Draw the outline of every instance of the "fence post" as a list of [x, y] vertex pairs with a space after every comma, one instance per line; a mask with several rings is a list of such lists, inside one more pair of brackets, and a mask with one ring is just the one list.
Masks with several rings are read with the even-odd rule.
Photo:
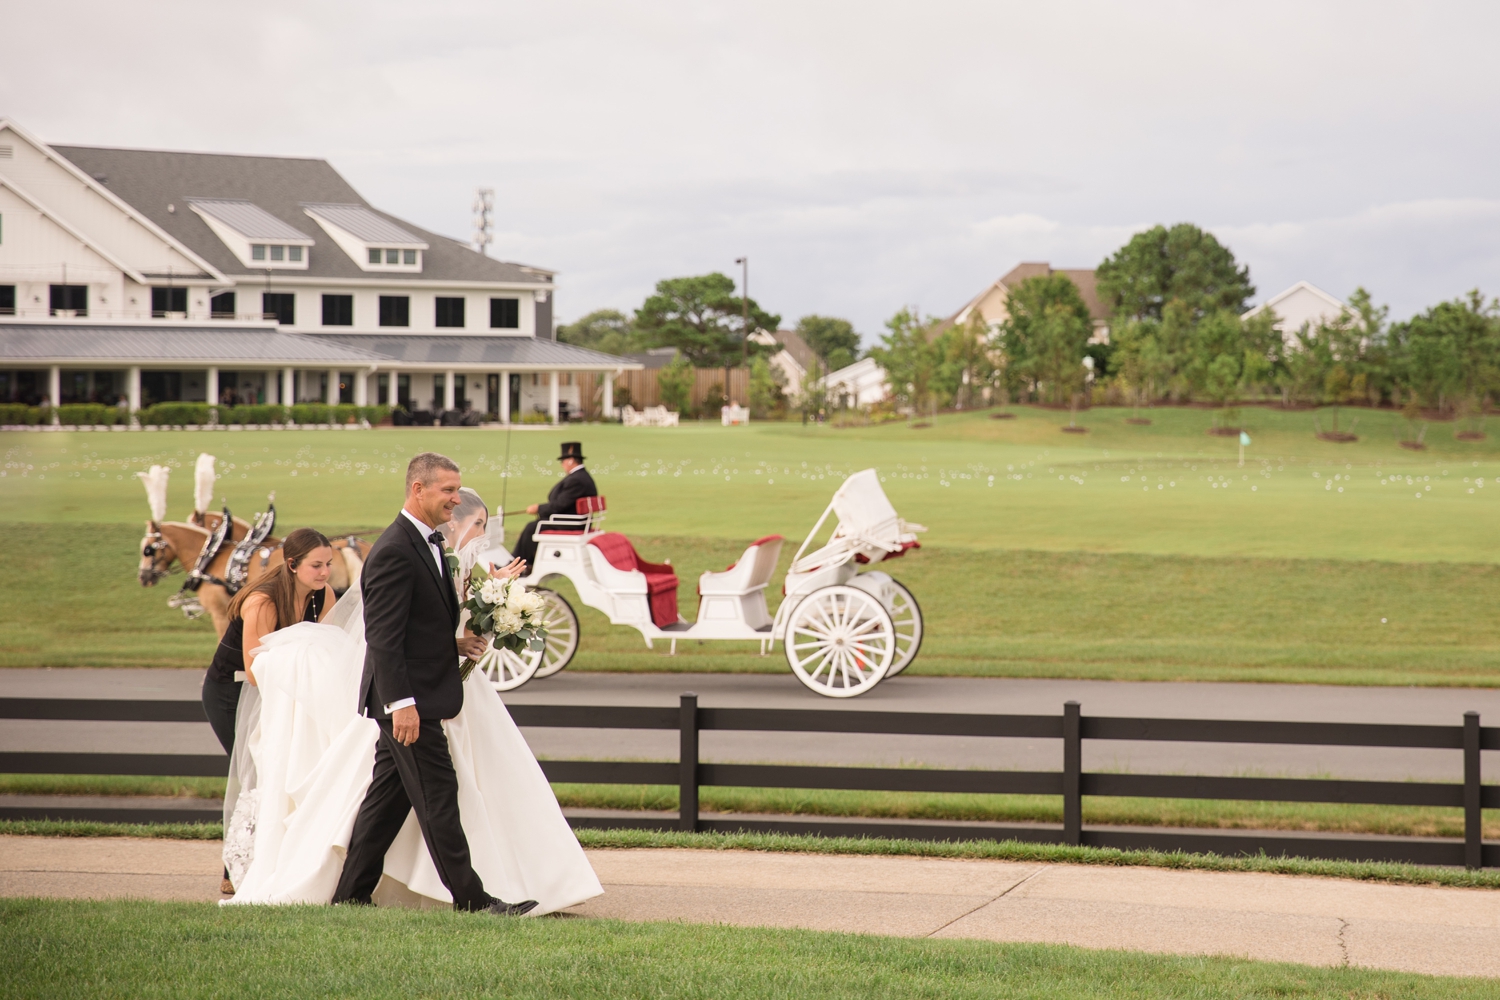
[[679, 830], [692, 832], [697, 830], [699, 809], [698, 792], [698, 771], [699, 751], [697, 697], [695, 693], [689, 692], [681, 695], [680, 700], [679, 802]]
[[1076, 846], [1081, 845], [1081, 733], [1080, 702], [1069, 701], [1064, 704], [1063, 725], [1063, 839], [1066, 844]]
[[1482, 866], [1481, 756], [1480, 751], [1480, 716], [1475, 710], [1464, 713], [1463, 736], [1464, 770], [1465, 867], [1471, 870], [1479, 870]]

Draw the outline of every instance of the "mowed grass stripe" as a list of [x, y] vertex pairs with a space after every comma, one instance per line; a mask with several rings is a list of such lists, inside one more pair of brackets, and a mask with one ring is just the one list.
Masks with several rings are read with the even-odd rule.
[[505, 921], [454, 912], [285, 907], [223, 909], [208, 904], [104, 903], [0, 900], [0, 997], [96, 996], [197, 998], [229, 995], [380, 998], [496, 996], [542, 998], [694, 997], [739, 998], [996, 997], [1060, 998], [1151, 997], [1458, 998], [1494, 997], [1494, 982], [1339, 968], [1319, 968], [1221, 958], [1184, 958], [1044, 945], [900, 939], [830, 933], [692, 925], [544, 919]]
[[[928, 634], [911, 674], [1163, 680], [1237, 680], [1363, 684], [1492, 686], [1500, 681], [1500, 567], [1481, 563], [1406, 563], [1009, 551], [975, 552], [932, 545], [883, 566], [912, 589], [923, 608]], [[139, 528], [124, 524], [0, 524], [0, 666], [206, 666], [216, 641], [209, 621], [190, 622], [165, 606], [181, 577], [144, 589], [134, 578]], [[617, 626], [575, 600], [584, 624], [581, 648], [571, 670], [786, 672], [779, 650], [763, 658], [753, 643], [679, 641], [677, 655], [645, 650], [636, 631]], [[647, 559], [672, 558], [680, 576], [679, 605], [690, 618], [695, 612], [697, 574], [723, 568], [739, 556], [748, 539], [637, 536], [637, 545]], [[768, 595], [774, 609], [781, 597], [775, 585]], [[784, 549], [782, 571], [792, 556]]]

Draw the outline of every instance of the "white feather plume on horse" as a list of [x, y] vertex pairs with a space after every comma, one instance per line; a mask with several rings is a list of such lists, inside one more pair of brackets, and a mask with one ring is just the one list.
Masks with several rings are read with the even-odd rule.
[[165, 519], [167, 510], [167, 497], [170, 468], [160, 465], [152, 465], [148, 472], [138, 472], [136, 476], [144, 482], [152, 519], [159, 522]]
[[196, 460], [194, 487], [194, 511], [201, 515], [207, 511], [212, 502], [216, 477], [215, 468], [216, 460], [214, 456], [206, 453], [201, 453]]

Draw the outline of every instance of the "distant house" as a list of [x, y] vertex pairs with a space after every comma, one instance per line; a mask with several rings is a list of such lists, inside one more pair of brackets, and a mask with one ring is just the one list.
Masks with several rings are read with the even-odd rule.
[[783, 392], [790, 398], [801, 396], [804, 382], [809, 372], [813, 370], [817, 360], [815, 353], [795, 330], [779, 330], [774, 333], [758, 329], [751, 337], [752, 341], [763, 346], [777, 348], [768, 358], [769, 366], [781, 375]]
[[1283, 341], [1291, 345], [1297, 332], [1305, 327], [1312, 329], [1321, 324], [1334, 322], [1347, 308], [1344, 302], [1306, 281], [1301, 281], [1243, 314], [1245, 320], [1270, 309], [1278, 318], [1275, 328], [1282, 334]]
[[828, 374], [824, 381], [830, 406], [837, 408], [854, 408], [868, 406], [884, 400], [887, 395], [886, 372], [871, 358], [866, 357], [850, 365]]
[[1093, 320], [1094, 332], [1090, 342], [1107, 343], [1109, 338], [1109, 310], [1100, 299], [1097, 290], [1094, 269], [1055, 269], [1047, 262], [1022, 262], [990, 284], [967, 302], [941, 325], [941, 329], [967, 324], [976, 311], [990, 329], [996, 329], [1009, 317], [1007, 306], [1009, 294], [1027, 279], [1057, 274], [1066, 276], [1077, 286]]

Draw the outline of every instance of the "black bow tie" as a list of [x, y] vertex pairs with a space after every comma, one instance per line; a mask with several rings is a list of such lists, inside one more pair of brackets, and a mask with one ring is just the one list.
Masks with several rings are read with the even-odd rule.
[[444, 537], [440, 531], [433, 531], [427, 538], [430, 544], [443, 548], [444, 543]]

